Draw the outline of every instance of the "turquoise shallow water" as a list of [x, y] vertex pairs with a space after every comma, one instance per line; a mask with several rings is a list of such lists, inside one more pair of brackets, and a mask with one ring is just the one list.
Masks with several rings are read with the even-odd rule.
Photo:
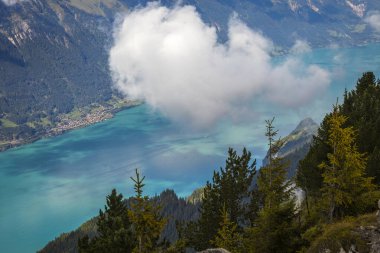
[[[291, 131], [302, 117], [310, 116], [319, 122], [345, 88], [351, 89], [362, 72], [370, 70], [380, 75], [380, 45], [376, 44], [363, 47], [336, 49], [317, 49], [303, 56], [306, 62], [316, 64], [330, 70], [332, 74], [332, 84], [317, 100], [304, 107], [291, 110], [267, 106], [265, 101], [256, 100], [251, 103], [257, 112], [256, 117], [237, 122], [222, 122], [211, 130], [203, 131], [191, 131], [182, 126], [174, 125], [158, 113], [143, 105], [120, 112], [112, 119], [81, 129], [75, 130], [53, 138], [41, 140], [32, 144], [0, 153], [0, 252], [34, 252], [60, 233], [72, 230], [89, 218], [97, 214], [99, 208], [103, 206], [105, 197], [114, 186], [126, 196], [132, 195], [132, 186], [129, 178], [135, 167], [139, 167], [147, 177], [146, 194], [154, 195], [167, 188], [175, 189], [180, 196], [185, 196], [211, 178], [212, 171], [223, 164], [228, 146], [239, 148], [246, 146], [259, 158], [263, 156], [266, 148], [263, 136], [264, 128], [263, 120], [271, 116], [277, 116], [277, 124], [282, 136]], [[275, 61], [282, 61], [281, 56]]]

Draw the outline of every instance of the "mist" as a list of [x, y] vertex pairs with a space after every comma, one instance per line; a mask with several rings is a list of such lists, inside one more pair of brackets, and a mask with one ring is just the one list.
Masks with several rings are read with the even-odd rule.
[[273, 63], [272, 54], [274, 46], [271, 40], [267, 38], [259, 31], [252, 30], [235, 15], [231, 16], [228, 27], [228, 40], [224, 43], [219, 43], [216, 28], [204, 22], [193, 6], [179, 6], [171, 9], [155, 4], [150, 4], [145, 7], [132, 10], [114, 27], [114, 44], [110, 51], [109, 63], [116, 88], [131, 98], [142, 99], [153, 108], [172, 120], [196, 128], [208, 128], [221, 120], [230, 119], [238, 120], [247, 116], [245, 112], [255, 113], [255, 102], [266, 101], [273, 105], [293, 109], [309, 104], [324, 92], [331, 82], [330, 73], [318, 66], [303, 64], [301, 54], [310, 50], [307, 42], [297, 41], [290, 54], [280, 63]]

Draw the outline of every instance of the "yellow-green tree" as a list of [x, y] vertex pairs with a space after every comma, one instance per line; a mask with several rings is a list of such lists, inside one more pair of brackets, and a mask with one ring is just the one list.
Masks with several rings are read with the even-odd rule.
[[224, 205], [222, 210], [221, 211], [221, 216], [222, 220], [220, 223], [220, 227], [214, 239], [211, 243], [212, 244], [219, 248], [223, 248], [231, 252], [232, 253], [237, 253], [242, 252], [242, 246], [243, 240], [242, 236], [237, 230], [237, 224], [236, 224], [230, 220], [229, 215], [226, 209], [225, 205]]
[[140, 253], [151, 253], [157, 251], [157, 242], [164, 226], [167, 221], [161, 217], [160, 212], [160, 207], [155, 205], [151, 202], [147, 196], [143, 196], [143, 189], [144, 185], [143, 182], [145, 177], [141, 178], [139, 173], [136, 168], [136, 178], [130, 177], [134, 183], [134, 188], [136, 194], [131, 203], [130, 209], [128, 212], [137, 241], [137, 245], [133, 252]]
[[372, 183], [372, 178], [365, 176], [366, 160], [365, 155], [359, 152], [355, 144], [356, 133], [352, 127], [343, 127], [348, 118], [339, 113], [339, 110], [336, 106], [331, 116], [328, 120], [329, 129], [328, 134], [327, 145], [331, 148], [331, 152], [327, 154], [327, 161], [320, 164], [319, 167], [322, 171], [323, 183], [322, 188], [323, 198], [328, 214], [329, 221], [331, 221], [337, 216], [343, 216], [345, 211], [353, 208], [357, 209], [358, 205], [363, 202], [363, 194], [373, 191], [375, 187]]

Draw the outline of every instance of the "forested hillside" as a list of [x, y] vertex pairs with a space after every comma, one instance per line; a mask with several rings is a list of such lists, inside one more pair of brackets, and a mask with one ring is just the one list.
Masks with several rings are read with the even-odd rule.
[[112, 91], [112, 82], [107, 63], [108, 59], [107, 47], [111, 46], [111, 36], [112, 25], [116, 12], [121, 11], [126, 7], [115, 1], [100, 1], [100, 5], [89, 2], [87, 4], [81, 1], [64, 1], [49, 0], [45, 1], [24, 1], [11, 6], [6, 6], [0, 1], [0, 135], [1, 141], [20, 140], [39, 137], [60, 120], [58, 116], [92, 104], [104, 104], [116, 93]]
[[[163, 241], [165, 240], [172, 243], [178, 240], [178, 235], [176, 223], [183, 222], [183, 223], [195, 220], [199, 218], [199, 204], [194, 204], [189, 202], [184, 199], [177, 196], [173, 190], [166, 190], [159, 195], [149, 200], [162, 208], [160, 214], [168, 220], [162, 232], [161, 239]], [[91, 238], [97, 235], [97, 219], [96, 217], [84, 223], [84, 224], [74, 231], [62, 234], [54, 240], [47, 244], [44, 248], [39, 251], [41, 253], [61, 253], [65, 252], [70, 253], [78, 253], [78, 239], [87, 235]], [[133, 198], [128, 198], [125, 202], [126, 206], [130, 207], [130, 204]]]

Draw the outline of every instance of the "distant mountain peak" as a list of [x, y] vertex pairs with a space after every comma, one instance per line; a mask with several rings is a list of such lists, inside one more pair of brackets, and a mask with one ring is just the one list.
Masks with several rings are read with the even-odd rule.
[[[313, 136], [317, 134], [318, 125], [315, 121], [310, 118], [303, 119], [291, 133], [282, 139], [281, 146], [276, 155], [279, 157], [284, 158], [290, 162], [290, 166], [288, 172], [288, 177], [290, 178], [295, 174], [298, 163], [307, 153], [310, 147], [310, 145], [313, 139]], [[263, 166], [267, 165], [268, 161], [268, 152], [263, 161]]]
[[297, 126], [293, 132], [297, 132], [307, 129], [314, 129], [318, 127], [318, 124], [312, 119], [308, 117], [308, 118], [303, 119]]

